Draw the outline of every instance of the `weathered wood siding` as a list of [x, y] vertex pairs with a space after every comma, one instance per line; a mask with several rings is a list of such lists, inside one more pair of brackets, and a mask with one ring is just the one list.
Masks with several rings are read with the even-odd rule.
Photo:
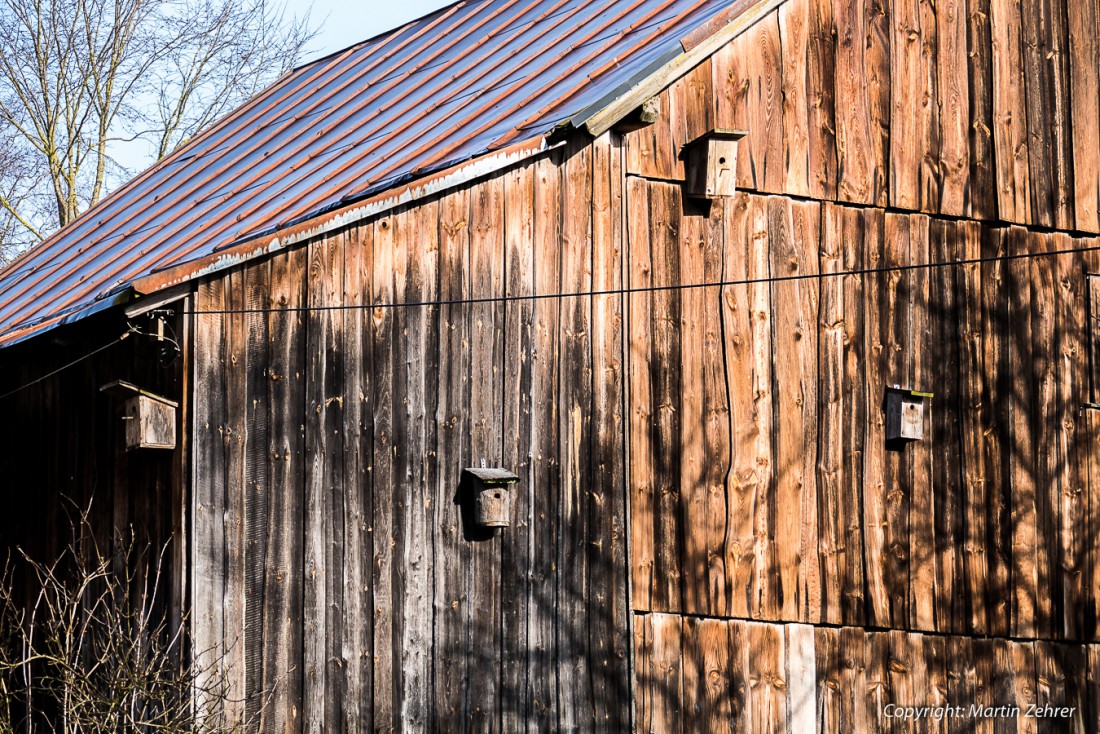
[[[622, 157], [617, 138], [609, 137], [552, 153], [496, 176], [210, 279], [199, 286], [195, 322], [196, 419], [194, 424], [196, 649], [225, 650], [241, 706], [254, 708], [270, 696], [262, 731], [484, 731], [623, 730], [629, 727], [630, 699], [623, 407], [623, 295], [587, 296], [622, 285]], [[520, 475], [514, 525], [489, 539], [468, 540], [455, 499], [463, 466], [505, 466]]]
[[[904, 631], [696, 618], [656, 613], [641, 617], [635, 628], [636, 645], [642, 650], [637, 671], [638, 730], [648, 732], [741, 732], [1036, 731], [1096, 731], [1100, 720], [1100, 668], [1100, 646], [1037, 641], [931, 635]], [[1035, 716], [1034, 706], [1073, 711], [1070, 716]], [[960, 707], [944, 715], [926, 707]]]
[[[1100, 267], [1097, 7], [1095, 2], [987, 0], [788, 0], [659, 95], [660, 121], [625, 135], [627, 236], [627, 400], [638, 725], [640, 731], [872, 731], [910, 728], [881, 714], [885, 703], [1020, 705], [1037, 698], [1075, 701], [1077, 717], [1053, 722], [1054, 730], [1093, 731], [1097, 725], [1095, 642], [1100, 641], [1100, 552], [1095, 525], [1100, 498], [1100, 418], [1084, 404], [1097, 396], [1096, 273]], [[716, 126], [748, 130], [738, 152], [738, 196], [706, 205], [683, 199], [681, 146]], [[923, 442], [889, 447], [884, 436], [884, 391], [893, 384], [930, 392]], [[1025, 730], [1032, 718], [943, 723], [943, 729]]]
[[1100, 232], [1100, 66], [1097, 7], [1091, 0], [789, 0], [658, 96], [665, 123], [628, 134], [628, 172], [655, 178], [682, 179], [681, 146], [712, 127], [748, 129], [738, 160], [739, 188], [848, 203], [1094, 233]]
[[[632, 288], [682, 283], [701, 287], [632, 294], [629, 313], [634, 606], [637, 610], [1030, 638], [1096, 640], [1100, 589], [1090, 582], [1089, 570], [1100, 558], [1089, 524], [1090, 467], [1100, 456], [1085, 420], [1089, 391], [1088, 274], [1100, 268], [1100, 240], [779, 197], [744, 194], [713, 205], [708, 216], [684, 211], [673, 184], [630, 179]], [[886, 446], [882, 405], [886, 386], [932, 391], [924, 440], [898, 449]]]
[[[176, 450], [150, 449], [126, 451], [122, 402], [99, 390], [104, 385], [121, 379], [182, 403], [177, 415], [177, 436], [182, 436], [187, 400], [184, 394], [184, 358], [162, 365], [159, 346], [151, 337], [135, 334], [117, 341], [127, 329], [125, 321], [110, 313], [0, 352], [0, 395], [17, 391], [0, 399], [0, 483], [6, 508], [0, 517], [0, 550], [18, 564], [18, 548], [35, 560], [48, 563], [58, 558], [73, 538], [71, 533], [83, 510], [89, 510], [90, 528], [104, 553], [112, 552], [116, 529], [124, 538], [132, 531], [136, 555], [142, 555], [142, 565], [134, 567], [142, 584], [145, 571], [154, 571], [158, 554], [164, 549], [158, 610], [164, 610], [177, 627], [186, 608], [186, 477], [182, 463], [187, 440], [178, 441]], [[183, 333], [179, 317], [170, 322], [176, 333]], [[102, 349], [97, 353], [72, 365], [75, 359]]]

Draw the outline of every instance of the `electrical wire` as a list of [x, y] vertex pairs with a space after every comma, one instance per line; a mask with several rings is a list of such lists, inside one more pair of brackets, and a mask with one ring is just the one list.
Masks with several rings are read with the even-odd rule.
[[117, 338], [106, 344], [50, 372], [12, 390], [0, 395], [0, 400], [7, 398], [42, 382], [88, 359], [120, 343], [127, 338], [133, 332], [127, 331], [122, 334]]
[[488, 304], [574, 298], [625, 295], [690, 290], [705, 288], [768, 284], [861, 275], [870, 275], [921, 270], [955, 266], [975, 265], [1100, 251], [1100, 245], [1037, 253], [1023, 253], [906, 265], [877, 267], [818, 273], [804, 273], [782, 276], [711, 281], [701, 283], [679, 284], [557, 293], [491, 296], [472, 298], [430, 300], [395, 303], [346, 304], [291, 306], [276, 308], [209, 309], [194, 309], [180, 311], [190, 315], [217, 315], [312, 312]]

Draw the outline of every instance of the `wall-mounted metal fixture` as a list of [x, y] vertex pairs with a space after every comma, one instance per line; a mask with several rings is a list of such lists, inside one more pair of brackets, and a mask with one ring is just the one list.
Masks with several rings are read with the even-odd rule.
[[736, 191], [736, 166], [738, 141], [746, 135], [747, 131], [727, 129], [714, 129], [683, 146], [680, 156], [685, 163], [685, 192], [689, 197], [708, 199], [733, 196]]
[[885, 399], [885, 437], [888, 442], [903, 442], [923, 440], [925, 417], [925, 399], [930, 399], [934, 397], [933, 393], [915, 391], [895, 385], [887, 388]]
[[127, 450], [151, 448], [152, 449], [174, 449], [176, 445], [176, 416], [177, 402], [142, 389], [126, 381], [119, 380], [100, 387], [101, 391], [124, 400], [122, 418], [125, 423], [125, 440]]
[[484, 528], [510, 527], [513, 513], [514, 495], [510, 487], [519, 481], [519, 477], [513, 473], [502, 468], [466, 468], [465, 472], [471, 480], [474, 493], [474, 520], [477, 525]]

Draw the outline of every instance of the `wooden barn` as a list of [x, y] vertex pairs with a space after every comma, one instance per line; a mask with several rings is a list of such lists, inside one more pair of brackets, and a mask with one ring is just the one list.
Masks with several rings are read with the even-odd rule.
[[1100, 731], [1100, 51], [1100, 4], [1091, 0], [464, 0], [427, 17], [298, 69], [0, 273], [0, 480], [8, 509], [0, 519], [4, 546], [55, 551], [65, 498], [89, 501], [101, 529], [132, 526], [151, 543], [170, 542], [171, 603], [197, 651], [220, 653], [236, 710], [263, 711], [262, 732], [458, 731], [821, 732], [911, 731]]

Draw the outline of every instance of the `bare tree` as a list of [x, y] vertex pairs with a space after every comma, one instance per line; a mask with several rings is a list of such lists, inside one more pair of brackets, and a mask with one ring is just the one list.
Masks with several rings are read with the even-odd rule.
[[0, 251], [21, 248], [62, 227], [133, 172], [118, 160], [118, 151], [144, 150], [143, 162], [150, 163], [159, 159], [291, 68], [313, 35], [306, 20], [290, 16], [277, 0], [175, 0], [0, 0]]
[[270, 699], [270, 691], [260, 693], [256, 702], [257, 713], [249, 720], [229, 697], [224, 657], [202, 650], [192, 658], [185, 635], [187, 618], [173, 623], [167, 610], [164, 571], [165, 552], [136, 542], [133, 532], [116, 531], [109, 548], [98, 545], [86, 510], [78, 513], [72, 526], [72, 540], [58, 557], [47, 563], [21, 553], [9, 561], [0, 578], [0, 732], [32, 731], [85, 734], [100, 732], [253, 732]]

